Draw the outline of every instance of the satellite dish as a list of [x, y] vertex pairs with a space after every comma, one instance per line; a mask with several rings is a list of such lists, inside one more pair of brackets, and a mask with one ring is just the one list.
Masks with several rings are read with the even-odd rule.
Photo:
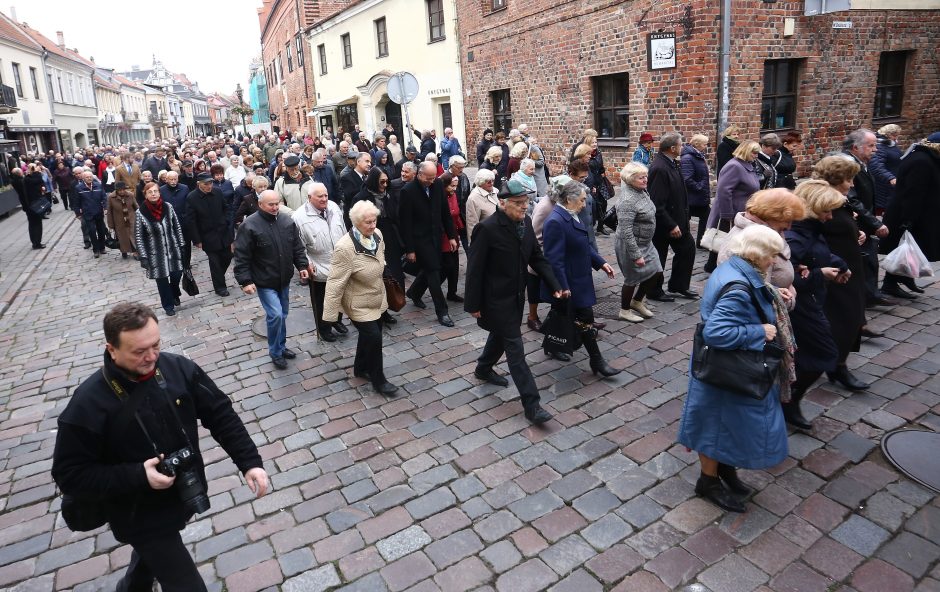
[[408, 72], [398, 72], [391, 77], [387, 84], [387, 92], [390, 99], [396, 103], [406, 105], [416, 99], [419, 89], [418, 82], [414, 75]]

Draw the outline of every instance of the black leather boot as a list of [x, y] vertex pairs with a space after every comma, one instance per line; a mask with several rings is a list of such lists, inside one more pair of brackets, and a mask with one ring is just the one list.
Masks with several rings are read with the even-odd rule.
[[736, 495], [743, 497], [747, 497], [753, 494], [753, 488], [741, 481], [736, 472], [736, 468], [730, 465], [719, 463], [717, 473], [719, 478], [730, 491]]
[[862, 382], [849, 372], [846, 365], [837, 366], [835, 371], [826, 373], [830, 383], [839, 383], [849, 390], [860, 391], [868, 389], [870, 385], [867, 383]]
[[582, 342], [590, 357], [590, 367], [593, 374], [600, 374], [605, 377], [609, 377], [619, 374], [622, 370], [615, 369], [608, 365], [601, 355], [596, 339], [596, 332], [593, 328], [582, 332]]
[[695, 489], [696, 494], [710, 501], [719, 507], [730, 512], [742, 513], [746, 511], [744, 504], [733, 496], [724, 486], [719, 478], [702, 474], [699, 478], [696, 484]]
[[781, 406], [785, 420], [789, 424], [799, 429], [809, 431], [812, 427], [811, 422], [804, 417], [800, 408], [800, 403], [805, 393], [805, 388], [799, 388], [794, 382], [794, 386], [791, 392], [791, 400], [785, 403], [781, 403]]

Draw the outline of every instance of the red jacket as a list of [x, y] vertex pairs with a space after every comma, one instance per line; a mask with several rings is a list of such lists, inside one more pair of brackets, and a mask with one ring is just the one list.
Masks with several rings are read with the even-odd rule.
[[[459, 233], [465, 226], [465, 225], [460, 214], [460, 209], [458, 199], [456, 193], [451, 193], [447, 195], [447, 204], [449, 212], [454, 222], [455, 230]], [[443, 253], [451, 253], [450, 243], [450, 239], [445, 231], [442, 235], [442, 240], [441, 247]], [[458, 251], [459, 249], [459, 240], [458, 242]]]

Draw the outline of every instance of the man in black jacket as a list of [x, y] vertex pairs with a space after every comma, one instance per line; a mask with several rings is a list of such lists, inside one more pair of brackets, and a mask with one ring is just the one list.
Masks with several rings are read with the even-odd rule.
[[[687, 191], [685, 184], [678, 166], [682, 145], [682, 136], [676, 132], [670, 132], [663, 135], [660, 141], [660, 149], [654, 158], [649, 169], [648, 191], [656, 207], [656, 227], [653, 242], [659, 254], [661, 263], [664, 268], [670, 246], [674, 253], [671, 276], [668, 285], [668, 291], [683, 298], [694, 299], [698, 297], [698, 293], [690, 288], [691, 277], [694, 264], [695, 244], [690, 232]], [[647, 295], [650, 299], [669, 302], [674, 300], [674, 296], [665, 294], [662, 289], [662, 275], [656, 290]]]
[[186, 200], [187, 206], [186, 216], [191, 242], [207, 254], [213, 286], [216, 293], [221, 296], [229, 295], [226, 285], [225, 276], [232, 259], [232, 233], [229, 225], [228, 204], [219, 189], [213, 186], [213, 177], [208, 173], [200, 173], [197, 178], [197, 189], [189, 193]]
[[356, 152], [355, 167], [341, 176], [340, 183], [342, 188], [344, 217], [347, 227], [351, 227], [349, 216], [349, 212], [364, 184], [365, 180], [372, 166], [372, 155], [368, 152]]
[[525, 214], [529, 203], [526, 190], [519, 182], [512, 180], [505, 184], [499, 195], [499, 207], [495, 215], [489, 216], [474, 228], [467, 266], [464, 310], [476, 318], [479, 326], [489, 332], [486, 344], [478, 360], [474, 374], [478, 379], [503, 387], [508, 386], [508, 381], [494, 371], [493, 367], [505, 353], [511, 376], [520, 396], [526, 418], [534, 424], [542, 424], [553, 417], [540, 406], [538, 388], [525, 359], [525, 351], [520, 329], [525, 298], [528, 265], [535, 270], [557, 298], [567, 297], [571, 292], [562, 290], [536, 239], [530, 218]]
[[[206, 591], [206, 587], [179, 534], [193, 514], [209, 510], [204, 462], [199, 452], [198, 420], [215, 438], [245, 476], [249, 488], [259, 497], [265, 494], [269, 482], [256, 447], [229, 400], [198, 365], [182, 356], [160, 352], [160, 330], [152, 309], [135, 302], [116, 305], [104, 318], [105, 349], [103, 369], [96, 371], [77, 388], [59, 419], [51, 473], [62, 493], [87, 503], [99, 504], [116, 540], [133, 546], [128, 572], [116, 587], [119, 592], [150, 591], [155, 578], [166, 591]], [[173, 477], [160, 461], [189, 448], [191, 462], [177, 467]]]
[[416, 179], [405, 185], [401, 192], [399, 208], [399, 222], [407, 261], [416, 262], [421, 270], [406, 293], [418, 308], [427, 308], [422, 299], [425, 290], [430, 290], [439, 322], [446, 327], [455, 326], [448, 314], [448, 307], [440, 285], [441, 234], [446, 232], [452, 252], [457, 250], [455, 226], [445, 202], [444, 188], [437, 177], [436, 163], [424, 162], [419, 166]]
[[235, 278], [246, 294], [257, 293], [266, 314], [267, 334], [269, 353], [275, 366], [280, 369], [288, 368], [286, 360], [296, 358], [296, 353], [286, 347], [286, 321], [289, 305], [289, 289], [294, 267], [298, 268], [301, 279], [308, 279], [310, 271], [305, 249], [296, 226], [290, 216], [279, 215], [280, 197], [274, 190], [265, 190], [259, 197], [259, 210], [246, 218], [239, 228], [235, 243]]
[[141, 171], [150, 171], [153, 179], [157, 179], [160, 171], [163, 170], [169, 170], [169, 166], [166, 157], [166, 151], [163, 146], [159, 146], [155, 149], [155, 153], [145, 159], [141, 167]]
[[[843, 143], [844, 154], [851, 158], [860, 166], [860, 170], [853, 180], [853, 188], [849, 191], [847, 204], [856, 215], [856, 220], [859, 230], [864, 231], [869, 238], [860, 246], [863, 256], [865, 275], [866, 300], [868, 306], [893, 306], [899, 302], [885, 297], [878, 289], [879, 253], [879, 239], [888, 236], [888, 228], [873, 214], [874, 204], [874, 180], [868, 170], [868, 165], [877, 148], [877, 137], [871, 130], [860, 129], [852, 132], [846, 137]], [[914, 298], [898, 286], [897, 290], [892, 290], [892, 295], [904, 298]]]

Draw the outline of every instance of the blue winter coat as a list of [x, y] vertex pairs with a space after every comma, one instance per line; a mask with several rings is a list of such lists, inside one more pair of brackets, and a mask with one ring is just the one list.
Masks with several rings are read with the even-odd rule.
[[[606, 262], [590, 243], [588, 229], [560, 205], [555, 205], [545, 222], [542, 231], [544, 255], [551, 265], [556, 278], [564, 290], [570, 290], [573, 308], [589, 308], [596, 303], [592, 273], [592, 269], [600, 269]], [[543, 302], [552, 302], [551, 292], [547, 284], [543, 283], [541, 290], [541, 298]]]
[[449, 139], [445, 138], [441, 140], [441, 147], [440, 151], [441, 157], [441, 163], [445, 171], [449, 168], [449, 160], [451, 156], [454, 156], [461, 152], [461, 146], [459, 140], [455, 137]]
[[84, 219], [89, 220], [103, 215], [106, 208], [107, 196], [99, 181], [94, 180], [91, 190], [84, 182], [76, 183], [73, 187], [73, 209], [80, 213]]
[[893, 143], [885, 137], [879, 136], [877, 150], [872, 156], [868, 166], [869, 171], [875, 182], [875, 190], [874, 207], [886, 209], [895, 194], [895, 186], [890, 184], [891, 180], [896, 178], [901, 159], [902, 152], [896, 143]]
[[709, 171], [704, 155], [690, 145], [685, 145], [682, 149], [680, 164], [681, 173], [687, 189], [689, 206], [710, 206], [710, 190]]
[[[689, 386], [677, 440], [687, 447], [719, 462], [747, 469], [763, 469], [777, 465], [788, 456], [787, 432], [779, 401], [779, 387], [775, 385], [762, 402], [698, 381], [690, 374]], [[732, 289], [716, 302], [718, 294], [725, 285], [735, 280], [749, 283], [767, 319], [774, 323], [776, 319], [769, 294], [763, 280], [749, 263], [734, 255], [714, 271], [707, 282], [701, 304], [701, 316], [704, 324], [703, 337], [706, 344], [714, 348], [760, 350], [764, 347], [765, 335], [760, 318], [747, 292], [742, 289]]]

